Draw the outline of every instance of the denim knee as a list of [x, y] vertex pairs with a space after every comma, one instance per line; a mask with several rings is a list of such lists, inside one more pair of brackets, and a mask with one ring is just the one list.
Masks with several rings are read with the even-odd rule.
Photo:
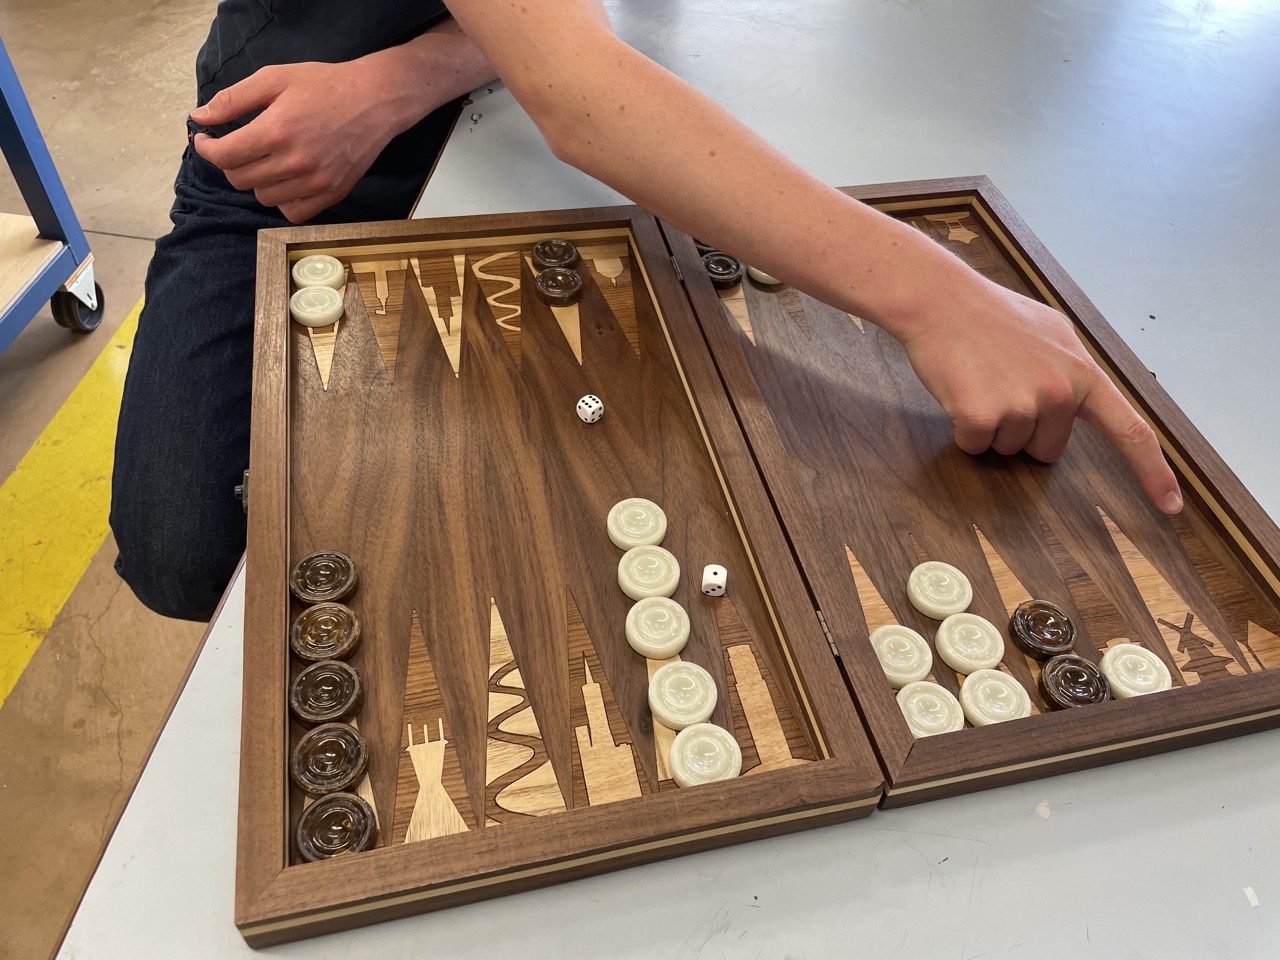
[[201, 542], [200, 536], [157, 537], [149, 530], [137, 531], [113, 520], [113, 527], [119, 551], [115, 563], [115, 569], [141, 603], [157, 614], [176, 619], [206, 622], [212, 618], [221, 597], [236, 568], [243, 549], [233, 552], [224, 547], [220, 556], [211, 553], [208, 542]]

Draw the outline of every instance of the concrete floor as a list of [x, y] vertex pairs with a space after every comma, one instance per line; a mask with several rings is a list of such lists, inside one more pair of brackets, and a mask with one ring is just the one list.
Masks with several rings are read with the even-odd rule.
[[[167, 229], [172, 180], [185, 138], [183, 119], [193, 97], [192, 63], [214, 10], [208, 0], [105, 0], [5, 0], [2, 36], [93, 251], [96, 276], [105, 293], [106, 313], [99, 331], [82, 337], [57, 327], [45, 310], [0, 357], [0, 482], [11, 473], [142, 295], [144, 273], [155, 238]], [[101, 852], [203, 633], [203, 626], [162, 619], [141, 607], [112, 571], [115, 548], [109, 537], [96, 553], [0, 710], [0, 819], [5, 825], [0, 860], [0, 960], [40, 958], [52, 953]], [[24, 204], [6, 169], [0, 175], [0, 211], [25, 213]], [[21, 603], [0, 587], [0, 603]]]

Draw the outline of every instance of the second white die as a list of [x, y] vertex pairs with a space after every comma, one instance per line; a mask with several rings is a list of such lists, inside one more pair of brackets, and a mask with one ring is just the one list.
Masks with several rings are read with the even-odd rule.
[[577, 416], [585, 423], [594, 423], [602, 418], [604, 411], [604, 404], [597, 395], [586, 395], [579, 400], [576, 406]]
[[716, 597], [725, 595], [728, 570], [719, 564], [709, 564], [704, 567], [702, 578], [702, 592], [706, 595]]

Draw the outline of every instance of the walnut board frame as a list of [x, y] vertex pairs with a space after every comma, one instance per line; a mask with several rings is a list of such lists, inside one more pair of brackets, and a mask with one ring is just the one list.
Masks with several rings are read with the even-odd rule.
[[[1272, 521], [986, 177], [864, 186], [845, 191], [930, 234], [986, 276], [1065, 312], [1092, 354], [1155, 429], [1188, 502], [1182, 516], [1167, 520], [1149, 505], [1123, 461], [1088, 425], [1078, 424], [1066, 457], [1051, 468], [1025, 458], [971, 457], [955, 449], [948, 420], [915, 379], [900, 345], [869, 323], [850, 318], [794, 290], [751, 285], [718, 294], [701, 274], [693, 241], [669, 228], [666, 233], [713, 354], [886, 771], [886, 806], [915, 802], [1240, 734], [1280, 723], [1280, 535]], [[1031, 597], [1053, 600], [1072, 614], [1083, 633], [1074, 651], [1096, 662], [1106, 647], [1127, 638], [1156, 652], [1169, 666], [1176, 686], [1165, 693], [1050, 713], [1035, 686], [1040, 666], [1008, 642], [1002, 667], [1029, 690], [1038, 716], [913, 740], [867, 639], [880, 623], [900, 621], [931, 637], [938, 623], [917, 612], [905, 597], [906, 573], [922, 559], [944, 559], [967, 571], [976, 592], [971, 609], [1005, 628], [1015, 604]], [[959, 678], [935, 657], [934, 677], [955, 693]]]
[[[635, 207], [268, 231], [260, 233], [251, 454], [236, 922], [249, 944], [260, 946], [490, 897], [710, 847], [867, 815], [881, 798], [883, 778], [653, 218]], [[305, 800], [289, 780], [286, 760], [301, 730], [288, 716], [289, 624], [300, 608], [286, 587], [292, 562], [317, 548], [350, 554], [362, 578], [351, 603], [366, 637], [351, 661], [363, 676], [367, 700], [357, 721], [371, 748], [370, 772], [358, 790], [377, 810], [380, 840], [373, 850], [314, 863], [299, 862], [290, 839]], [[695, 624], [683, 657], [710, 669], [722, 695], [713, 717], [743, 744], [744, 775], [731, 781], [678, 790], [661, 760], [671, 733], [649, 719], [644, 693], [655, 663], [632, 653], [622, 636], [628, 600], [616, 586], [617, 551], [603, 531], [609, 504], [635, 494], [665, 503], [670, 523], [666, 542], [687, 571], [676, 595]], [[313, 251], [332, 253], [349, 266], [344, 318], [331, 329], [307, 331], [288, 320], [289, 264]], [[528, 249], [545, 236], [568, 236], [583, 250], [585, 291], [578, 306], [555, 312], [533, 298]], [[716, 601], [699, 594], [696, 570], [715, 559], [731, 569], [730, 593]], [[604, 396], [609, 414], [590, 427], [577, 421], [573, 403], [587, 391]]]
[[[1187, 510], [1173, 522], [1152, 511], [1117, 456], [1085, 425], [1059, 465], [958, 453], [943, 414], [917, 383], [896, 343], [876, 328], [784, 287], [711, 288], [690, 237], [633, 207], [265, 231], [259, 242], [236, 921], [250, 945], [266, 945], [517, 891], [706, 848], [865, 815], [876, 805], [911, 803], [1235, 735], [1280, 721], [1280, 531], [987, 179], [971, 178], [849, 188], [847, 192], [923, 229], [987, 276], [1064, 311], [1101, 365], [1155, 428], [1186, 492]], [[924, 557], [954, 561], [975, 581], [974, 610], [999, 623], [1020, 599], [1043, 596], [1071, 611], [1083, 629], [1077, 652], [1093, 660], [1121, 636], [1150, 647], [1171, 667], [1176, 688], [1163, 694], [1050, 713], [1035, 692], [1036, 666], [1009, 644], [1003, 668], [1031, 691], [1038, 713], [1023, 720], [913, 740], [867, 640], [871, 627], [893, 619], [930, 633], [935, 625], [905, 602], [905, 572]], [[715, 718], [743, 736], [751, 762], [763, 766], [732, 648], [749, 638], [760, 682], [786, 731], [780, 768], [679, 792], [662, 782], [640, 700], [646, 670], [619, 658], [619, 603], [597, 524], [612, 498], [651, 491], [669, 506], [685, 568], [732, 556], [729, 604], [684, 594], [709, 641], [690, 645], [727, 695]], [[348, 549], [364, 575], [353, 603], [375, 640], [355, 655], [372, 696], [359, 722], [374, 746], [374, 769], [361, 790], [377, 800], [382, 838], [376, 850], [314, 864], [295, 863], [288, 839], [302, 802], [284, 770], [296, 728], [287, 717], [288, 623], [298, 608], [284, 586], [292, 559], [316, 548]], [[495, 784], [475, 784], [486, 720], [478, 701], [493, 694], [495, 636], [519, 669], [567, 810], [487, 827]], [[464, 755], [439, 780], [473, 821], [461, 832], [404, 843], [414, 729], [395, 740], [406, 716], [425, 709], [444, 715], [424, 737]], [[632, 749], [643, 795], [594, 804], [583, 788], [582, 754], [570, 731], [592, 719], [536, 691], [597, 688], [612, 746]], [[583, 274], [588, 289], [571, 324], [533, 300], [523, 256], [493, 259], [555, 234], [596, 249]], [[340, 329], [307, 333], [288, 321], [289, 263], [311, 252], [332, 252], [351, 268]], [[534, 572], [521, 534], [504, 541], [499, 519], [569, 530], [564, 544], [542, 548], [554, 573]], [[573, 433], [572, 401], [587, 391], [603, 395], [609, 412], [592, 434]], [[661, 416], [623, 400], [626, 388], [657, 403]], [[935, 679], [954, 690], [960, 679], [936, 660]], [[551, 623], [554, 642], [519, 640]], [[454, 653], [436, 635], [455, 628], [462, 638]], [[436, 691], [410, 698], [410, 675]]]

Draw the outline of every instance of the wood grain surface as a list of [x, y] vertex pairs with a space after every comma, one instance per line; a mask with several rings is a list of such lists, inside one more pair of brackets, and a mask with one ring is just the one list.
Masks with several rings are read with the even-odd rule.
[[[924, 232], [991, 279], [1066, 311], [1105, 366], [1156, 426], [1189, 495], [1184, 515], [1169, 520], [1150, 507], [1121, 458], [1087, 425], [1079, 423], [1066, 457], [1052, 468], [1023, 457], [967, 456], [954, 446], [949, 420], [916, 379], [899, 343], [872, 324], [859, 322], [795, 290], [744, 282], [737, 289], [715, 291], [700, 270], [691, 239], [666, 230], [715, 359], [836, 645], [887, 772], [889, 801], [955, 793], [1092, 759], [1140, 740], [1149, 753], [1202, 735], [1207, 724], [1225, 736], [1233, 724], [1275, 713], [1280, 677], [1271, 672], [1280, 626], [1275, 588], [1279, 539], [1273, 525], [988, 183], [977, 180], [859, 187], [858, 193]], [[1005, 630], [1014, 605], [1032, 597], [1050, 600], [1069, 612], [1080, 630], [1075, 652], [1094, 661], [1120, 638], [1147, 646], [1170, 666], [1176, 690], [1147, 698], [1052, 715], [1036, 687], [1040, 666], [1009, 642], [1001, 668], [1028, 689], [1036, 716], [1006, 724], [913, 741], [866, 637], [881, 622], [902, 622], [931, 639], [938, 624], [909, 604], [904, 588], [911, 569], [925, 559], [945, 560], [965, 571], [975, 588], [971, 609]], [[935, 658], [934, 679], [955, 693], [964, 679]], [[1191, 706], [1178, 699], [1192, 684], [1211, 688]]]
[[[287, 377], [264, 367], [258, 375], [276, 403], [287, 389], [287, 424], [258, 455], [285, 459], [262, 472], [281, 487], [251, 519], [266, 541], [287, 530], [288, 554], [250, 563], [260, 609], [280, 609], [275, 621], [250, 619], [245, 634], [257, 657], [280, 658], [287, 645], [278, 619], [304, 609], [282, 595], [289, 566], [313, 550], [338, 549], [354, 561], [360, 585], [348, 602], [362, 622], [364, 640], [350, 661], [364, 679], [366, 700], [358, 723], [370, 747], [369, 781], [380, 830], [375, 850], [316, 864], [298, 863], [289, 839], [307, 799], [291, 789], [282, 810], [241, 804], [255, 848], [241, 855], [264, 860], [273, 829], [275, 871], [255, 866], [256, 896], [239, 896], [236, 920], [251, 943], [262, 944], [361, 923], [396, 909], [424, 909], [827, 820], [866, 814], [879, 797], [882, 780], [682, 292], [655, 223], [637, 210], [536, 217], [285, 231], [275, 236], [262, 277], [286, 276], [284, 261], [318, 250], [339, 257], [349, 268], [342, 320], [322, 337], [282, 320], [278, 306], [287, 284], [259, 296], [259, 339], [287, 341]], [[731, 731], [744, 751], [743, 778], [681, 791], [665, 772], [667, 741], [647, 711], [648, 663], [625, 642], [624, 620], [632, 602], [617, 586], [618, 550], [605, 533], [611, 505], [635, 495], [660, 503], [669, 517], [665, 546], [684, 569], [674, 597], [690, 614], [691, 640], [680, 656], [709, 670], [721, 694], [712, 720]], [[263, 727], [243, 796], [262, 796], [303, 730], [283, 727], [285, 675], [246, 684], [246, 729]], [[572, 308], [550, 308], [535, 299], [528, 250], [541, 236], [568, 236], [579, 244], [584, 293]], [[700, 593], [700, 569], [712, 561], [730, 569], [729, 594], [715, 600]], [[575, 402], [589, 392], [604, 399], [605, 417], [593, 425], [578, 420]], [[281, 413], [268, 404], [254, 415], [277, 424]], [[358, 885], [339, 878], [360, 864]]]
[[[269, 231], [260, 238], [236, 923], [252, 945], [267, 944], [474, 900], [699, 849], [867, 814], [872, 805], [914, 802], [1260, 729], [1280, 721], [1280, 532], [990, 183], [978, 179], [875, 185], [849, 191], [913, 225], [994, 280], [1066, 312], [1097, 359], [1153, 425], [1187, 492], [1187, 510], [1170, 520], [1149, 507], [1122, 460], [1085, 424], [1058, 465], [958, 451], [948, 421], [914, 376], [899, 344], [880, 329], [787, 287], [711, 288], [690, 238], [633, 208]], [[1036, 689], [1041, 665], [1008, 642], [1002, 668], [1030, 693], [1033, 717], [913, 740], [867, 638], [874, 626], [899, 621], [931, 638], [938, 623], [917, 612], [904, 593], [910, 569], [929, 558], [962, 568], [975, 588], [972, 609], [1006, 631], [1011, 610], [1028, 597], [1054, 601], [1077, 622], [1076, 652], [1093, 661], [1120, 640], [1146, 645], [1170, 667], [1172, 691], [1068, 711], [1052, 711]], [[319, 863], [294, 864], [290, 833], [305, 800], [289, 788], [283, 765], [300, 731], [286, 720], [287, 623], [300, 609], [283, 586], [292, 561], [322, 547], [350, 554], [362, 576], [352, 603], [367, 637], [352, 662], [364, 676], [367, 701], [359, 722], [371, 748], [369, 787], [380, 825], [376, 849]], [[604, 533], [609, 506], [634, 495], [662, 504], [683, 576], [675, 596], [693, 620], [692, 641], [678, 656], [707, 668], [720, 691], [713, 720], [731, 730], [743, 749], [742, 777], [681, 791], [664, 760], [673, 735], [647, 712], [648, 662], [625, 643], [617, 550]], [[311, 334], [287, 321], [288, 263], [313, 252], [333, 253], [349, 267], [344, 317], [333, 329]], [[582, 252], [583, 299], [571, 307], [547, 308], [532, 295], [531, 244], [546, 236], [570, 236]], [[702, 597], [697, 574], [710, 561], [730, 570], [724, 599]], [[604, 419], [583, 425], [573, 406], [587, 392], [604, 399]], [[936, 659], [931, 677], [954, 693], [965, 679]]]

